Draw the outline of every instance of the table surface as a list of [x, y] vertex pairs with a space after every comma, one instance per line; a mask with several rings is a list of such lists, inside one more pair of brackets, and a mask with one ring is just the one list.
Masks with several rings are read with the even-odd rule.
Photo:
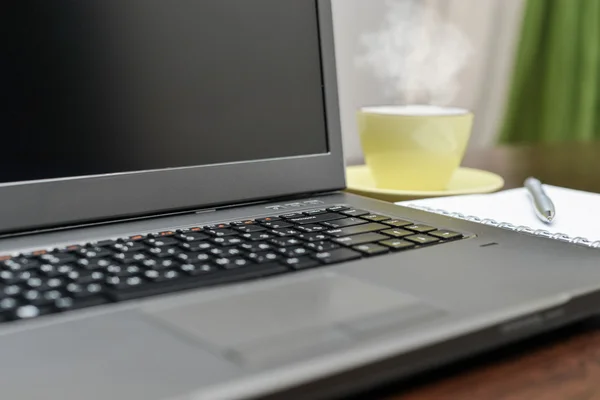
[[[425, 374], [400, 385], [383, 389], [378, 397], [391, 400], [467, 399], [504, 400], [549, 400], [560, 399], [579, 400], [600, 399], [600, 318], [571, 326], [519, 344], [507, 347], [443, 369]], [[504, 147], [470, 152], [464, 161], [463, 166], [485, 169], [502, 175], [506, 181], [506, 189], [520, 187], [527, 176], [534, 176], [549, 184], [600, 193], [600, 143], [529, 147]]]

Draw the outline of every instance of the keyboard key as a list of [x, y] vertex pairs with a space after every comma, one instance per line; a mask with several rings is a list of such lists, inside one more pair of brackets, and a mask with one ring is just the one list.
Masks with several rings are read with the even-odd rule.
[[329, 239], [329, 236], [325, 234], [321, 233], [308, 233], [306, 234], [301, 234], [297, 235], [297, 237], [303, 240], [310, 242], [321, 241]]
[[75, 309], [94, 306], [106, 303], [108, 301], [104, 295], [104, 289], [102, 285], [98, 283], [94, 283], [86, 285], [81, 285], [74, 283], [72, 283], [67, 285], [65, 290], [66, 296], [73, 299], [73, 304], [72, 308]]
[[200, 232], [186, 232], [184, 233], [179, 234], [176, 236], [179, 240], [190, 243], [188, 242], [204, 241], [210, 238], [210, 236], [204, 233]]
[[387, 247], [377, 244], [369, 243], [371, 244], [366, 244], [352, 247], [355, 250], [360, 251], [360, 252], [369, 256], [372, 256], [386, 253], [390, 251], [391, 250]]
[[[136, 265], [131, 265], [127, 266], [112, 266], [106, 269], [107, 273], [113, 276], [118, 276], [123, 277], [135, 275], [140, 274], [142, 271], [141, 267]], [[75, 271], [70, 274], [70, 278], [77, 281], [81, 283], [92, 283], [90, 282], [82, 282], [81, 280], [82, 276], [84, 279], [87, 274], [81, 274], [78, 279], [73, 278], [79, 272]], [[164, 260], [158, 263], [159, 268], [165, 263], [169, 263], [169, 265], [174, 262], [171, 260]], [[102, 271], [94, 271], [91, 278], [97, 278], [99, 274], [104, 275]], [[93, 274], [97, 274], [94, 276]]]
[[328, 229], [323, 226], [315, 224], [309, 224], [307, 225], [303, 225], [295, 227], [296, 230], [306, 233], [311, 233], [320, 232]]
[[256, 222], [261, 223], [268, 223], [281, 220], [281, 218], [274, 216], [270, 217], [260, 218], [256, 219]]
[[386, 220], [382, 222], [383, 224], [388, 225], [394, 227], [403, 227], [414, 224], [412, 222], [403, 220], [396, 219], [392, 219], [390, 220]]
[[98, 267], [105, 267], [107, 262], [110, 264], [114, 263], [121, 264], [130, 264], [140, 262], [152, 256], [144, 252], [136, 252], [134, 253], [115, 253], [112, 260], [105, 259], [93, 260], [89, 261], [86, 265], [86, 269], [94, 269]]
[[299, 239], [294, 237], [284, 237], [282, 238], [275, 238], [269, 241], [272, 244], [278, 247], [282, 247], [295, 246], [302, 245], [303, 242]]
[[272, 238], [274, 237], [270, 234], [265, 232], [253, 232], [255, 233], [250, 233], [242, 234], [241, 236], [245, 239], [251, 241], [264, 241]]
[[313, 210], [304, 212], [303, 214], [309, 216], [315, 215], [324, 214], [328, 212], [328, 210], [322, 209], [316, 209], [318, 210]]
[[230, 229], [211, 229], [206, 231], [208, 234], [216, 237], [220, 237], [233, 236], [238, 234], [239, 233], [234, 230]]
[[134, 235], [129, 237], [128, 240], [135, 241], [140, 241], [146, 238], [146, 236], [144, 235]]
[[204, 229], [201, 227], [193, 227], [189, 228], [186, 228], [177, 230], [178, 233], [198, 232], [202, 232]]
[[241, 255], [243, 253], [242, 250], [236, 247], [229, 247], [225, 249], [224, 255], [228, 257], [237, 256]]
[[[170, 269], [166, 270], [160, 271], [158, 277], [154, 279], [154, 282], [160, 282], [171, 281], [177, 279], [181, 277], [183, 273], [181, 271], [174, 269]], [[139, 283], [143, 285], [143, 281]]]
[[437, 231], [429, 232], [429, 235], [445, 240], [453, 240], [458, 239], [463, 237], [463, 235], [459, 233], [453, 231], [445, 230], [435, 230]]
[[[120, 276], [121, 274], [125, 275], [127, 275], [122, 272], [127, 268], [124, 266], [116, 265], [112, 265], [105, 269], [106, 273], [107, 271], [108, 276]], [[79, 275], [79, 271], [73, 271], [70, 275], [72, 276], [71, 279], [76, 280]], [[150, 260], [155, 264], [158, 263], [154, 260]], [[101, 272], [103, 271], [99, 271], [97, 272]]]
[[44, 298], [49, 302], [53, 302], [63, 297], [63, 295], [61, 291], [59, 290], [50, 290], [43, 293]]
[[322, 223], [326, 226], [329, 228], [333, 228], [334, 229], [365, 224], [368, 222], [364, 220], [359, 218], [351, 217], [352, 218], [347, 218], [329, 222]]
[[78, 254], [81, 257], [90, 259], [95, 258], [101, 258], [111, 256], [113, 252], [106, 248], [99, 247], [95, 247], [85, 247], [80, 249], [80, 250], [74, 253]]
[[208, 254], [219, 257], [225, 255], [226, 250], [224, 248], [218, 247], [210, 250], [209, 250]]
[[244, 243], [244, 240], [238, 237], [234, 237], [228, 236], [230, 237], [220, 237], [212, 239], [212, 242], [220, 246], [227, 247], [240, 245], [240, 244]]
[[256, 252], [267, 251], [272, 249], [272, 245], [265, 242], [252, 242], [248, 243], [244, 243], [240, 245], [240, 248], [248, 252]]
[[66, 285], [66, 280], [61, 278], [56, 278], [44, 279], [37, 277], [33, 277], [26, 282], [26, 284], [29, 288], [38, 290], [42, 291], [60, 289]]
[[161, 276], [161, 271], [150, 269], [145, 271], [144, 271], [142, 275], [144, 278], [145, 279], [149, 281], [154, 281], [158, 280]]
[[143, 242], [126, 241], [122, 243], [117, 243], [110, 247], [112, 250], [118, 253], [128, 253], [140, 251], [145, 249]]
[[5, 283], [3, 284], [10, 285], [16, 283], [18, 283], [20, 280], [18, 276], [18, 275], [11, 271], [7, 270], [1, 270], [0, 273], [0, 282]]
[[[252, 262], [246, 259], [239, 257], [235, 257], [237, 258], [223, 259], [216, 259], [215, 262], [219, 267], [226, 269], [234, 269], [246, 267], [252, 264]], [[220, 260], [224, 261], [221, 263]], [[226, 263], [225, 260], [226, 260], [228, 261]]]
[[328, 211], [333, 212], [339, 212], [347, 210], [349, 210], [349, 207], [343, 206], [335, 206], [327, 209]]
[[359, 259], [361, 258], [361, 254], [355, 251], [349, 249], [345, 249], [341, 248], [343, 249], [338, 249], [327, 252], [322, 252], [314, 254], [312, 257], [325, 264], [330, 264]]
[[60, 258], [47, 254], [44, 259], [40, 258], [35, 264], [29, 263], [26, 264], [10, 262], [7, 263], [7, 269], [17, 272], [18, 271], [24, 271], [34, 269], [39, 269], [43, 263], [44, 264], [61, 265], [70, 262], [75, 262], [79, 259], [75, 255], [71, 254], [66, 255], [69, 257], [64, 257], [65, 262], [62, 262]]
[[388, 239], [388, 237], [379, 233], [373, 233], [369, 233], [351, 236], [340, 238], [334, 239], [334, 242], [342, 245], [349, 246], [354, 246], [363, 244], [376, 242]]
[[[64, 264], [73, 262], [77, 261], [77, 255], [70, 253], [61, 253], [58, 252], [54, 253], [41, 255], [40, 259], [43, 263], [56, 264]], [[30, 261], [26, 263], [30, 266], [34, 263]]]
[[363, 218], [370, 221], [375, 222], [379, 222], [384, 221], [392, 219], [391, 218], [387, 216], [376, 214], [368, 214], [361, 217]]
[[427, 225], [417, 224], [412, 224], [414, 225], [409, 225], [404, 227], [404, 229], [419, 233], [427, 233], [436, 230], [436, 228]]
[[405, 230], [403, 229], [391, 229], [382, 231], [380, 232], [384, 234], [391, 236], [395, 238], [401, 238], [415, 234], [413, 233], [415, 232]]
[[305, 215], [301, 213], [287, 213], [289, 214], [280, 215], [280, 218], [285, 219], [301, 218]]
[[152, 247], [147, 250], [146, 253], [154, 257], [162, 258], [169, 257], [170, 257], [177, 254], [181, 251], [179, 247]]
[[300, 270], [312, 268], [317, 267], [321, 265], [318, 261], [312, 258], [308, 257], [291, 257], [293, 258], [288, 258], [282, 261], [282, 263], [296, 270]]
[[35, 289], [30, 289], [22, 293], [21, 300], [22, 303], [37, 306], [41, 306], [46, 305], [51, 302], [45, 298], [44, 299], [43, 293]]
[[17, 308], [19, 304], [17, 300], [15, 298], [9, 297], [8, 298], [4, 298], [0, 300], [0, 314], [8, 313], [13, 311]]
[[285, 228], [283, 229], [276, 229], [269, 231], [272, 234], [276, 236], [283, 237], [292, 236], [300, 234], [300, 232], [294, 229], [289, 228]]
[[179, 242], [176, 238], [172, 237], [161, 237], [159, 238], [154, 238], [148, 239], [143, 242], [147, 244], [147, 245], [153, 247], [157, 247], [172, 246], [178, 244]]
[[219, 268], [211, 264], [206, 263], [202, 264], [184, 264], [179, 267], [181, 271], [192, 276], [196, 276], [210, 274], [219, 271]]
[[380, 244], [390, 248], [393, 250], [403, 250], [413, 248], [415, 247], [415, 244], [411, 242], [405, 240], [399, 239], [393, 239], [389, 240], [381, 241]]
[[61, 266], [57, 266], [57, 272], [62, 275], [66, 275], [73, 271], [78, 267], [71, 265], [59, 265]]
[[298, 218], [292, 218], [287, 221], [300, 225], [313, 224], [320, 223], [345, 218], [343, 215], [335, 213], [327, 213], [323, 214], [314, 215], [306, 216], [302, 216]]
[[244, 233], [261, 232], [266, 230], [266, 228], [259, 225], [245, 225], [243, 226], [235, 227], [234, 229], [240, 232]]
[[262, 252], [258, 253], [248, 253], [246, 256], [248, 259], [254, 262], [259, 264], [271, 262], [275, 261], [283, 257], [282, 256], [282, 255], [275, 252]]
[[[68, 278], [73, 281], [81, 285], [85, 285], [96, 282], [100, 282], [106, 279], [106, 274], [102, 271], [87, 271], [84, 270], [80, 271], [73, 271]], [[139, 267], [135, 267], [138, 269], [139, 271]]]
[[236, 227], [240, 227], [245, 226], [252, 225], [256, 224], [256, 221], [252, 220], [246, 220], [242, 221], [233, 222], [229, 225]]
[[15, 272], [23, 271], [36, 268], [39, 268], [43, 261], [33, 259], [29, 259], [24, 257], [18, 257], [8, 260], [7, 260], [0, 264], [0, 269], [4, 269], [9, 270]]
[[[118, 264], [118, 261], [108, 258], [101, 258], [99, 259], [81, 259], [76, 263], [76, 267], [91, 270], [98, 269], [102, 269], [114, 264]], [[146, 254], [146, 257], [152, 256], [150, 254]]]
[[31, 305], [23, 305], [14, 310], [14, 318], [17, 319], [28, 319], [37, 317], [42, 314], [42, 310], [39, 308], [35, 306]]
[[440, 239], [424, 234], [419, 234], [417, 235], [409, 236], [404, 239], [415, 243], [421, 245], [427, 245], [439, 242]]
[[[177, 265], [177, 261], [173, 259], [145, 259], [140, 265], [145, 268], [158, 269], [156, 270], [171, 268]], [[111, 270], [118, 271], [117, 268], [110, 268], [106, 270], [110, 273]]]
[[175, 267], [179, 265], [179, 262], [175, 259], [165, 259], [163, 260], [159, 260], [158, 264], [153, 268], [163, 269], [166, 269]]
[[23, 288], [22, 286], [18, 285], [14, 284], [16, 285], [10, 285], [2, 287], [0, 287], [0, 298], [8, 297], [12, 297], [20, 295], [24, 289]]
[[362, 216], [372, 214], [369, 212], [364, 210], [354, 209], [348, 209], [346, 210], [340, 212], [340, 213], [347, 216], [356, 217], [360, 217]]
[[126, 290], [135, 288], [144, 284], [144, 280], [139, 276], [123, 277], [112, 276], [112, 277], [107, 278], [106, 283], [108, 289], [119, 290]]
[[203, 263], [209, 261], [211, 258], [208, 254], [204, 253], [181, 253], [175, 256], [176, 261], [177, 260], [184, 263], [199, 263], [197, 262]]
[[379, 223], [370, 223], [366, 224], [327, 231], [327, 233], [335, 237], [341, 237], [366, 233], [377, 231], [388, 228], [387, 226]]
[[147, 256], [143, 253], [116, 253], [113, 255], [113, 259], [117, 262], [123, 264], [129, 264], [134, 263], [138, 261], [140, 261], [146, 257]]
[[231, 225], [227, 223], [223, 223], [225, 224], [215, 224], [204, 226], [204, 229], [207, 230], [213, 230], [227, 229], [231, 227]]
[[310, 254], [312, 252], [302, 247], [285, 247], [277, 250], [279, 253], [285, 257], [289, 258], [306, 256]]
[[216, 246], [214, 243], [204, 242], [193, 242], [189, 243], [183, 243], [178, 246], [185, 251], [190, 252], [201, 252], [208, 251]]
[[56, 310], [56, 311], [61, 312], [71, 310], [74, 308], [75, 303], [73, 298], [67, 297], [60, 297], [55, 300], [54, 301], [54, 306]]
[[342, 247], [341, 246], [337, 244], [330, 241], [314, 241], [316, 242], [311, 242], [306, 244], [305, 247], [316, 252], [322, 252], [329, 251], [335, 249]]
[[262, 224], [265, 227], [271, 229], [277, 229], [290, 228], [294, 226], [294, 225], [288, 222], [281, 220], [277, 220], [279, 221], [270, 222], [266, 222]]

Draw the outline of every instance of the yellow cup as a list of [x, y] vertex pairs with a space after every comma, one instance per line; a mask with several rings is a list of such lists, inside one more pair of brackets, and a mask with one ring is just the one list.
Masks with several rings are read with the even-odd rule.
[[367, 165], [377, 186], [383, 189], [434, 191], [445, 190], [453, 174], [461, 164], [471, 134], [474, 117], [472, 113], [465, 109], [430, 106], [413, 105], [411, 106], [387, 106], [362, 108], [358, 114], [360, 138]]

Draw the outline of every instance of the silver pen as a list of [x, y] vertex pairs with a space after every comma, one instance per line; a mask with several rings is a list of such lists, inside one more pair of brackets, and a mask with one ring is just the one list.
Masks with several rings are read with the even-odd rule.
[[526, 179], [524, 185], [531, 197], [535, 213], [539, 219], [546, 223], [551, 223], [555, 217], [556, 213], [555, 207], [551, 199], [544, 191], [542, 183], [536, 178], [531, 177]]

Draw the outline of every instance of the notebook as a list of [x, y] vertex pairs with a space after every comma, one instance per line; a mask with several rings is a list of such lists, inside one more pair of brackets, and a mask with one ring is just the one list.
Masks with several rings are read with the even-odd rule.
[[581, 245], [600, 248], [600, 194], [586, 192], [548, 185], [544, 185], [545, 191], [554, 202], [556, 210], [555, 220], [550, 224], [546, 224], [537, 218], [534, 213], [530, 197], [526, 189], [522, 188], [503, 191], [491, 194], [470, 195], [447, 197], [401, 202], [397, 204], [491, 225], [526, 233], [548, 237]]

